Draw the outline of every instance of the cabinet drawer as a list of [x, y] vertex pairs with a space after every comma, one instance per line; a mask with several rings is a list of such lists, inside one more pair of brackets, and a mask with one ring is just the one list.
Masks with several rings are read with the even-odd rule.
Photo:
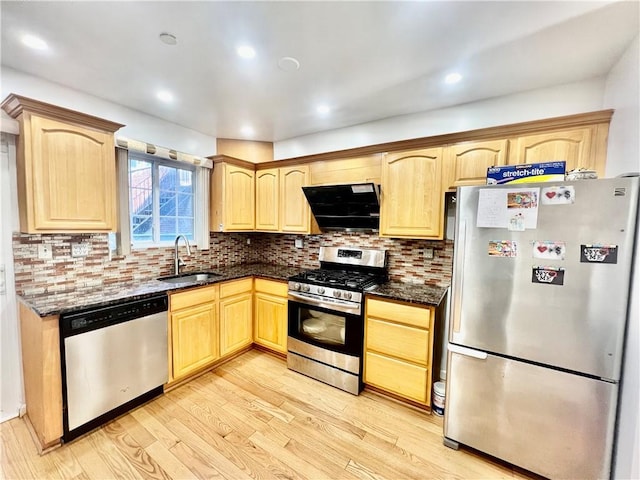
[[175, 311], [187, 307], [196, 305], [207, 302], [215, 301], [217, 298], [218, 286], [216, 285], [199, 288], [195, 288], [183, 292], [171, 294], [169, 298], [170, 311]]
[[365, 383], [370, 384], [424, 404], [427, 402], [427, 369], [423, 367], [418, 366], [370, 352], [365, 353]]
[[286, 282], [282, 282], [256, 278], [255, 281], [255, 291], [265, 293], [287, 298], [288, 289], [288, 285]]
[[253, 278], [246, 278], [244, 279], [236, 280], [223, 283], [220, 284], [220, 298], [225, 298], [234, 295], [242, 293], [251, 292], [253, 283]]
[[429, 362], [428, 359], [428, 346], [429, 332], [425, 330], [375, 319], [367, 318], [366, 327], [367, 331], [366, 338], [366, 349], [375, 351], [427, 366]]
[[428, 308], [424, 308], [369, 298], [366, 301], [366, 315], [389, 320], [428, 329], [430, 324], [430, 320], [431, 310]]

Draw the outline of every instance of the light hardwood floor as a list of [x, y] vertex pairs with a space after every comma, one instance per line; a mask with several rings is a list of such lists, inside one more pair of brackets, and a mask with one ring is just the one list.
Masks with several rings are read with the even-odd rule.
[[2, 477], [9, 479], [103, 479], [114, 478], [137, 479], [157, 478], [266, 479], [429, 479], [530, 478], [525, 473], [471, 451], [449, 449], [442, 445], [442, 419], [405, 406], [379, 395], [365, 391], [356, 397], [288, 370], [283, 360], [253, 349], [222, 366], [162, 396], [79, 439], [39, 457], [23, 420], [16, 419], [0, 424]]

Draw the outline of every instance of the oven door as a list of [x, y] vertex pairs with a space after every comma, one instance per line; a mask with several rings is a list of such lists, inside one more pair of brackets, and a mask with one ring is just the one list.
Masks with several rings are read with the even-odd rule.
[[322, 348], [341, 353], [358, 357], [362, 356], [363, 340], [363, 316], [314, 305], [310, 302], [304, 302], [289, 296], [288, 307], [288, 335], [300, 341]]

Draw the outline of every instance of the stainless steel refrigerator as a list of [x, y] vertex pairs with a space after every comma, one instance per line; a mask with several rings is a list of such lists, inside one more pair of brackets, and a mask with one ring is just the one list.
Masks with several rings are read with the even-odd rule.
[[461, 443], [549, 478], [610, 478], [625, 333], [627, 320], [638, 205], [638, 177], [554, 183], [519, 184], [458, 188], [444, 432], [446, 445], [456, 448]]

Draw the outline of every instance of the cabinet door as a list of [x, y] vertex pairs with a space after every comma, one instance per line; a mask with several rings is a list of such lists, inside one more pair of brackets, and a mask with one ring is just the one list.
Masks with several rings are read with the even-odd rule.
[[255, 317], [254, 340], [256, 343], [281, 353], [286, 353], [287, 349], [287, 299], [263, 293], [256, 292], [254, 302]]
[[255, 225], [255, 172], [244, 168], [233, 165], [225, 165], [224, 206], [225, 215], [224, 226], [224, 231], [242, 231], [253, 230]]
[[343, 159], [329, 160], [322, 160], [310, 163], [310, 185], [325, 185], [355, 183], [367, 183], [372, 182], [376, 184], [380, 184], [382, 153], [377, 153], [368, 156]]
[[112, 134], [74, 126], [61, 122], [31, 115], [30, 129], [31, 141], [31, 154], [25, 169], [27, 188], [26, 196], [31, 199], [32, 203], [27, 214], [30, 219], [28, 231], [64, 232], [77, 231], [93, 232], [114, 230], [115, 226], [115, 195], [116, 187], [115, 154]]
[[279, 227], [279, 197], [280, 193], [279, 184], [279, 170], [277, 169], [259, 170], [256, 174], [256, 230], [269, 231], [278, 231]]
[[469, 185], [482, 185], [486, 184], [486, 177], [487, 169], [493, 166], [505, 165], [507, 160], [507, 140], [494, 140], [496, 141], [473, 142], [449, 146], [445, 152], [445, 158], [446, 172], [444, 185], [446, 189]]
[[310, 208], [302, 190], [302, 186], [307, 186], [309, 167], [305, 166], [287, 167], [280, 168], [280, 230], [284, 232], [309, 233], [310, 229]]
[[442, 148], [427, 149], [387, 154], [384, 159], [382, 167], [380, 235], [390, 237], [425, 238], [442, 238], [442, 228], [444, 213], [444, 204], [441, 183]]
[[520, 164], [539, 163], [555, 161], [565, 161], [567, 172], [576, 168], [596, 169], [596, 165], [591, 160], [591, 146], [592, 130], [589, 126], [585, 128], [518, 137], [515, 141], [515, 147], [509, 157], [509, 164]]
[[222, 356], [229, 354], [251, 344], [253, 339], [252, 330], [252, 293], [245, 293], [220, 300], [220, 352]]
[[172, 376], [174, 380], [185, 376], [203, 367], [219, 358], [218, 343], [218, 328], [217, 305], [214, 301], [186, 308], [171, 313], [172, 339]]

